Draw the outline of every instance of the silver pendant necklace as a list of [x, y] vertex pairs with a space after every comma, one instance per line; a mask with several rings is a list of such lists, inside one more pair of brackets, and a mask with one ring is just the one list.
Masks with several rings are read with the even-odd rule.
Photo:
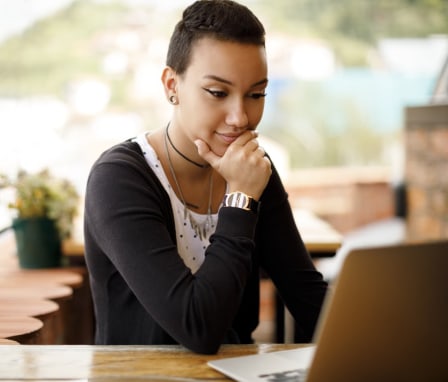
[[213, 171], [210, 171], [209, 182], [209, 196], [206, 221], [202, 224], [198, 223], [190, 212], [188, 208], [179, 183], [176, 176], [168, 148], [168, 143], [167, 130], [164, 136], [165, 149], [171, 174], [176, 186], [181, 200], [183, 205], [184, 211], [184, 220], [186, 221], [188, 217], [191, 227], [195, 234], [202, 240], [206, 238], [212, 226], [212, 217], [211, 211], [213, 191], [213, 176], [212, 178]]

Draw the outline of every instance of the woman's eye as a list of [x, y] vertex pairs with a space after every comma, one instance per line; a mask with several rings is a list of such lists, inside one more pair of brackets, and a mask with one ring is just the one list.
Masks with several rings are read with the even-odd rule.
[[222, 98], [228, 95], [227, 94], [227, 93], [223, 91], [218, 90], [214, 90], [206, 88], [204, 88], [204, 90], [213, 96], [217, 98]]
[[259, 93], [252, 93], [248, 96], [256, 100], [266, 97], [267, 94], [263, 92]]

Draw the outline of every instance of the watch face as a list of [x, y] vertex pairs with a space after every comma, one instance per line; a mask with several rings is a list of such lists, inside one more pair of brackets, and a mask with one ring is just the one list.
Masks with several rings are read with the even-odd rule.
[[251, 197], [242, 192], [237, 191], [229, 194], [226, 194], [223, 205], [227, 207], [235, 207], [249, 211], [251, 211], [256, 214], [257, 214], [260, 206], [260, 202], [256, 201]]
[[236, 207], [244, 209], [247, 209], [249, 204], [249, 197], [243, 193], [239, 192], [236, 192], [229, 194], [227, 200], [227, 205], [229, 206]]

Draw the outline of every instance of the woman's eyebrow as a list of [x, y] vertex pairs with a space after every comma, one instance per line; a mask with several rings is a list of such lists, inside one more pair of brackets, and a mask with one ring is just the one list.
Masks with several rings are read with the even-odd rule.
[[227, 80], [215, 75], [205, 75], [204, 77], [205, 79], [209, 79], [214, 80], [218, 82], [224, 83], [229, 85], [233, 85], [233, 83], [231, 81]]
[[[215, 75], [205, 75], [204, 78], [213, 80], [229, 85], [235, 85], [230, 81]], [[251, 88], [256, 87], [260, 85], [264, 85], [268, 83], [268, 79], [266, 78], [265, 78], [251, 85]]]
[[268, 83], [268, 79], [266, 78], [262, 80], [257, 82], [250, 86], [253, 87], [251, 88], [256, 87], [262, 85], [267, 85]]

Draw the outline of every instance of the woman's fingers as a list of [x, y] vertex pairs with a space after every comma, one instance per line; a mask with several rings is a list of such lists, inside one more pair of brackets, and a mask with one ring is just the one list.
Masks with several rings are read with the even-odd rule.
[[201, 140], [197, 140], [194, 142], [197, 146], [199, 155], [203, 158], [216, 170], [222, 175], [229, 185], [229, 191], [242, 191], [255, 198], [259, 198], [265, 187], [271, 174], [271, 163], [265, 153], [264, 149], [260, 147], [257, 138], [258, 134], [254, 131], [246, 131], [233, 142], [228, 148], [222, 157], [215, 154], [205, 142]]
[[229, 147], [223, 157], [221, 162], [222, 174], [228, 183], [230, 191], [242, 191], [257, 199], [261, 194], [265, 188], [271, 174], [271, 163], [265, 155], [265, 151], [260, 147], [255, 134], [248, 132], [241, 136], [234, 142]]
[[215, 168], [219, 166], [219, 163], [220, 157], [213, 152], [210, 148], [207, 143], [199, 139], [198, 139], [194, 141], [194, 143], [198, 150], [199, 155], [207, 161], [211, 166]]

